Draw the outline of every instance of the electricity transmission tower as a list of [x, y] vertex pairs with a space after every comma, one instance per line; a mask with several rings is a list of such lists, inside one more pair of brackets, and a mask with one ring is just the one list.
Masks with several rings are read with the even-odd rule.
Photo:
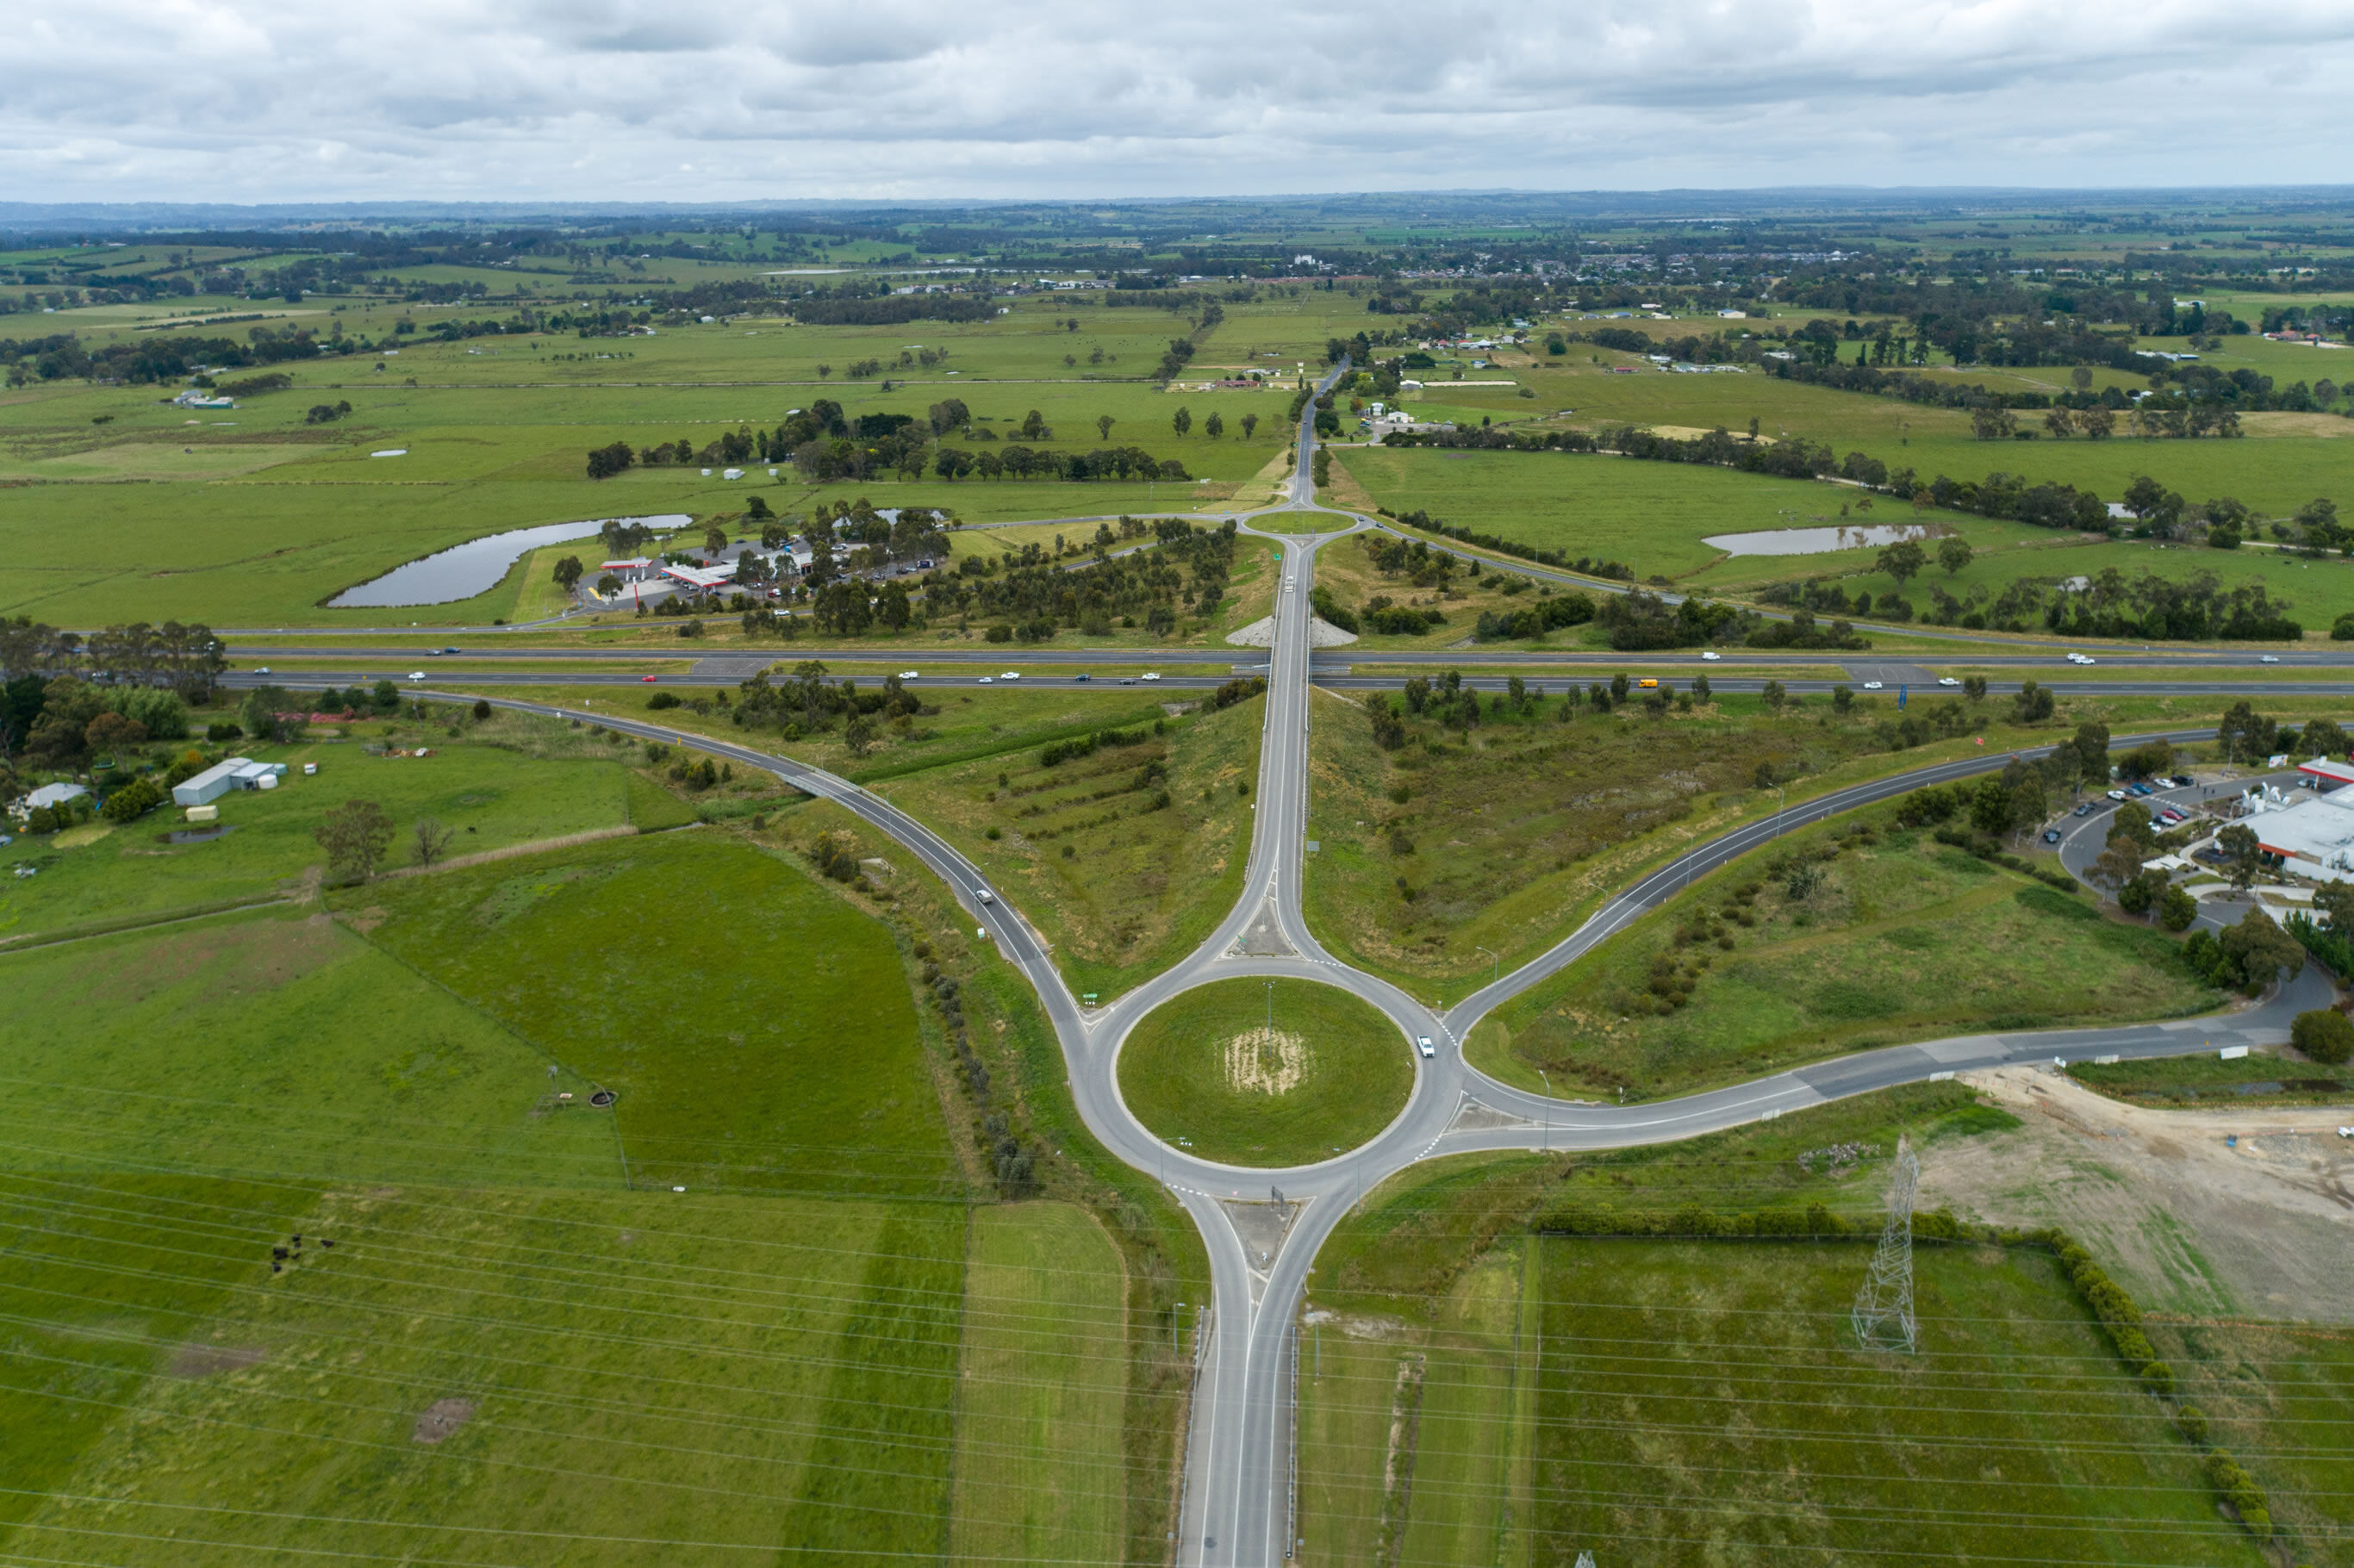
[[1856, 1298], [1850, 1321], [1863, 1349], [1900, 1349], [1911, 1354], [1918, 1348], [1914, 1310], [1911, 1223], [1919, 1174], [1918, 1162], [1906, 1139], [1900, 1139], [1882, 1234], [1872, 1261], [1869, 1276]]

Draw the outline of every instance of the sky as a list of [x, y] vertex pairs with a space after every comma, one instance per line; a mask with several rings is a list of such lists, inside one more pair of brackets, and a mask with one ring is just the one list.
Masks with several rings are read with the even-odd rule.
[[1581, 0], [1575, 5], [1217, 0], [1162, 6], [917, 0], [525, 0], [321, 4], [318, 0], [22, 0], [0, 47], [0, 201], [655, 200], [1069, 198], [1505, 187], [1568, 190], [1844, 185], [2172, 186], [2342, 183], [2354, 101], [2354, 5], [2342, 0]]

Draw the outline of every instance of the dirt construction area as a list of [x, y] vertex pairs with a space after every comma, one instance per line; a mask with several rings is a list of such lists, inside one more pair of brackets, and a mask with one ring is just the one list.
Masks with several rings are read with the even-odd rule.
[[2111, 1100], [2055, 1072], [2021, 1066], [1963, 1074], [1962, 1080], [2023, 1121], [2018, 1129], [1930, 1146], [1922, 1161], [1920, 1205], [1949, 1207], [1957, 1217], [2020, 1225], [2057, 1224], [2073, 1233], [2115, 1274], [2147, 1311], [2197, 1316], [2354, 1322], [2354, 1139], [2339, 1138], [2338, 1128], [2354, 1124], [2354, 1106], [2181, 1110], [2147, 1109]]

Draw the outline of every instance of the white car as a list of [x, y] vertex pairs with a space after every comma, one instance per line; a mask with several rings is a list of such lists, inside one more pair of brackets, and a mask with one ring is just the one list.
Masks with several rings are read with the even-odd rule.
[[1701, 657], [1703, 662], [1718, 662], [1721, 658], [1720, 654], [1712, 651], [1702, 652]]
[[1002, 681], [1009, 682], [1018, 682], [1022, 677], [1019, 672], [1002, 672], [998, 678]]
[[1876, 680], [1863, 682], [1862, 688], [1867, 691], [1876, 691], [1883, 689], [1883, 683]]
[[2079, 657], [2078, 662], [2084, 666], [2094, 666], [2097, 662], [2094, 657], [2088, 655], [2083, 655]]
[[1954, 677], [1948, 676], [1938, 678], [1937, 684], [1942, 687], [1958, 687], [1963, 683], [1960, 680]]
[[977, 678], [977, 683], [981, 683], [986, 684], [994, 683], [994, 678], [987, 675]]
[[907, 670], [898, 673], [897, 678], [903, 681], [919, 679], [919, 673], [913, 670]]
[[1416, 1036], [1416, 1044], [1421, 1055], [1426, 1059], [1435, 1058], [1435, 1047], [1432, 1039], [1426, 1034]]
[[410, 672], [407, 678], [412, 682], [422, 682], [426, 677], [426, 673], [421, 670]]
[[253, 673], [260, 675], [269, 675], [271, 672], [270, 666], [257, 666]]
[[2279, 656], [2272, 654], [2260, 655], [2260, 662], [2269, 664], [2281, 662]]
[[1141, 675], [1140, 679], [1147, 682], [1158, 682], [1161, 678], [1160, 673], [1148, 672]]

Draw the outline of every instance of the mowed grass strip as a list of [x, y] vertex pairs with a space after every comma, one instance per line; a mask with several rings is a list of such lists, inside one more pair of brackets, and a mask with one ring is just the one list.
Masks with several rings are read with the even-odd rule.
[[1413, 1047], [1383, 1014], [1342, 991], [1308, 980], [1244, 979], [1216, 982], [1187, 992], [1157, 1008], [1130, 1033], [1119, 1050], [1118, 1085], [1126, 1106], [1155, 1134], [1204, 1158], [1238, 1165], [1283, 1166], [1315, 1162], [1369, 1139], [1403, 1110], [1415, 1078]]
[[616, 1109], [635, 1184], [737, 1187], [876, 1196], [961, 1194], [936, 1092], [921, 1064], [913, 1002], [896, 949], [885, 930], [818, 886], [799, 866], [719, 833], [684, 832], [619, 840], [352, 890], [336, 897], [345, 919], [393, 956], [513, 1031], [546, 1059], [619, 1093]]
[[1119, 1253], [1099, 1225], [1082, 1211], [1064, 1204], [1026, 1203], [975, 1211], [964, 1322], [962, 1404], [958, 1422], [952, 1562], [1114, 1562], [1121, 1559], [1123, 1510], [1129, 1482], [1120, 1436], [1128, 1373], [1125, 1363], [1126, 1281]]
[[1863, 1244], [1543, 1240], [1542, 1387], [1534, 1437], [1538, 1536], [1563, 1557], [1591, 1549], [1598, 1559], [1697, 1565], [1776, 1552], [1823, 1561], [1876, 1559], [1908, 1543], [1967, 1542], [1973, 1553], [2018, 1562], [2262, 1563], [2261, 1549], [2217, 1513], [2194, 1449], [2175, 1432], [2167, 1408], [2132, 1382], [2052, 1258], [2038, 1250], [1924, 1246], [1914, 1253], [1921, 1340], [1917, 1356], [1857, 1351], [1848, 1312], [1871, 1255]]

